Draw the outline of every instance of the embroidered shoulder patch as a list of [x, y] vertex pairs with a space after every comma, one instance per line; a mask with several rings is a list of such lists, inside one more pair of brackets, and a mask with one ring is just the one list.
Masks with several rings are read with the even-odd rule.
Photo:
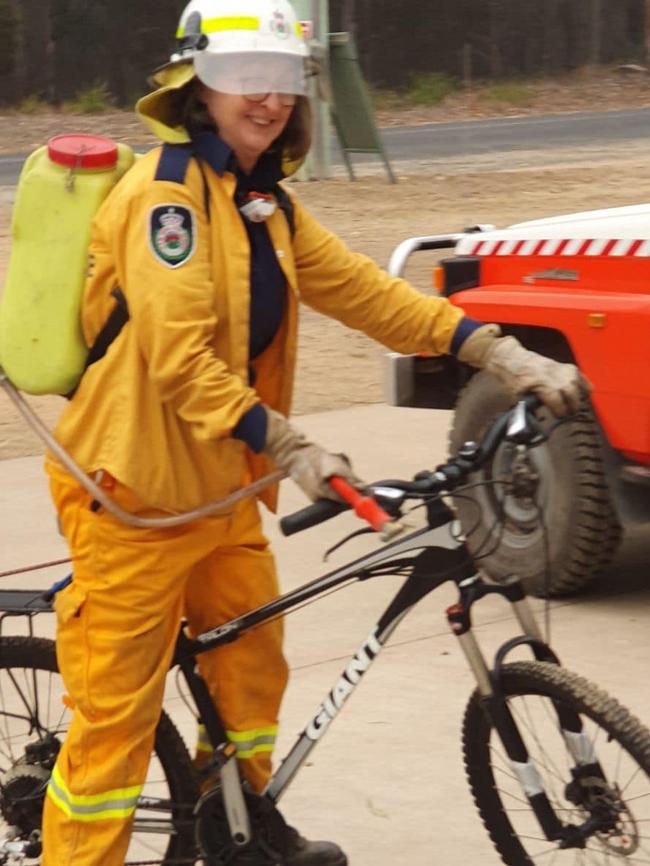
[[195, 220], [193, 211], [189, 207], [173, 204], [165, 204], [153, 208], [150, 214], [148, 230], [150, 246], [155, 258], [167, 267], [174, 268], [179, 267], [190, 259], [195, 250], [196, 241]]

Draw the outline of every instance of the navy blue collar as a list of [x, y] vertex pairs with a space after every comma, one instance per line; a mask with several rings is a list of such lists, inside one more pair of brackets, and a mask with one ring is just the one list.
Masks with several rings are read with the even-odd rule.
[[220, 177], [227, 171], [231, 171], [238, 177], [238, 185], [261, 191], [272, 189], [285, 176], [282, 170], [280, 154], [272, 151], [265, 153], [261, 156], [250, 175], [245, 175], [238, 167], [235, 156], [231, 149], [219, 136], [215, 131], [205, 130], [194, 134], [192, 140], [196, 155], [208, 164]]
[[194, 134], [192, 138], [195, 153], [213, 169], [219, 176], [223, 176], [226, 170], [234, 170], [235, 160], [234, 155], [231, 149], [215, 132], [206, 130]]

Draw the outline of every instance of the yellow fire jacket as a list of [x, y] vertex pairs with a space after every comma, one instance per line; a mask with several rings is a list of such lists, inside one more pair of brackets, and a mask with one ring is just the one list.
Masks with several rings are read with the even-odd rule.
[[[114, 305], [110, 290], [119, 285], [127, 301], [131, 318], [101, 361], [89, 367], [56, 429], [57, 438], [88, 473], [102, 468], [130, 488], [148, 506], [174, 512], [187, 510], [225, 496], [242, 486], [243, 479], [265, 475], [272, 467], [265, 455], [257, 455], [230, 434], [243, 414], [260, 401], [288, 415], [290, 409], [296, 351], [299, 300], [398, 351], [446, 354], [463, 313], [442, 298], [423, 296], [403, 280], [391, 278], [366, 257], [350, 252], [342, 241], [323, 227], [294, 199], [295, 231], [292, 238], [285, 215], [278, 210], [266, 224], [289, 289], [285, 318], [272, 344], [254, 361], [255, 389], [248, 385], [249, 358], [250, 250], [246, 231], [233, 199], [237, 178], [231, 173], [204, 172], [210, 194], [210, 219], [206, 212], [204, 180], [196, 160], [191, 160], [184, 184], [154, 180], [161, 150], [156, 148], [137, 162], [106, 200], [93, 223], [89, 272], [85, 287], [82, 324], [86, 341], [91, 346]], [[178, 209], [186, 216], [185, 259], [176, 267], [171, 243], [168, 262], [162, 259], [160, 239], [151, 241], [152, 212], [164, 214]], [[275, 507], [275, 490], [262, 497], [270, 508]]]

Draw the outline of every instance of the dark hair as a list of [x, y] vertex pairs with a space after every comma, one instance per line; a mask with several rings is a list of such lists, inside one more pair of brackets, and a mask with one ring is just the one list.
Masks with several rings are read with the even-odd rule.
[[[298, 96], [295, 105], [284, 130], [273, 146], [273, 150], [280, 150], [284, 158], [293, 161], [301, 161], [307, 154], [311, 146], [312, 134], [312, 115], [310, 103], [306, 96]], [[179, 90], [176, 96], [179, 120], [191, 136], [202, 131], [216, 129], [214, 122], [199, 94], [199, 80], [195, 78]]]
[[179, 93], [180, 122], [187, 130], [190, 136], [200, 131], [215, 129], [215, 125], [205, 105], [201, 100], [199, 96], [199, 82], [197, 78], [193, 78], [190, 82], [183, 87]]
[[301, 160], [305, 158], [311, 146], [312, 140], [312, 116], [311, 105], [308, 98], [304, 96], [299, 96], [284, 131], [276, 143], [281, 146], [284, 156], [291, 160]]

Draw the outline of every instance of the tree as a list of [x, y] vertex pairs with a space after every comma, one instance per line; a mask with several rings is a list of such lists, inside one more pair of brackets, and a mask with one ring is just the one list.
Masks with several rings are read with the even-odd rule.
[[357, 22], [357, 17], [356, 0], [342, 0], [342, 23], [344, 31], [349, 32], [356, 36]]
[[[439, 71], [460, 79], [464, 71], [474, 79], [559, 72], [593, 62], [613, 62], [645, 56], [650, 66], [650, 0], [330, 0], [331, 30], [353, 31], [366, 78], [374, 85], [396, 87], [406, 85], [413, 77]], [[173, 35], [184, 0], [60, 0], [0, 0], [0, 99], [15, 104], [33, 94], [57, 103], [97, 84], [105, 85], [120, 105], [129, 105], [145, 90], [147, 75], [168, 57], [173, 46]]]
[[10, 102], [18, 102], [25, 96], [25, 65], [22, 17], [22, 7], [21, 0], [8, 0], [7, 9], [11, 24], [9, 33], [12, 49], [7, 56], [11, 58], [7, 65], [7, 74], [9, 85], [7, 92], [3, 93], [3, 98]]
[[596, 65], [600, 63], [602, 59], [603, 14], [603, 7], [602, 0], [591, 0], [590, 4], [591, 22], [590, 20], [591, 42], [590, 60], [591, 64]]
[[52, 24], [50, 0], [19, 0], [22, 6], [21, 17], [22, 41], [21, 48], [24, 80], [23, 91], [25, 95], [32, 95], [49, 100], [53, 98], [55, 93], [54, 72], [54, 45], [52, 37]]
[[14, 10], [8, 0], [0, 0], [0, 101], [8, 101], [8, 95], [12, 93], [15, 83], [12, 79], [14, 68], [14, 55], [15, 23]]

